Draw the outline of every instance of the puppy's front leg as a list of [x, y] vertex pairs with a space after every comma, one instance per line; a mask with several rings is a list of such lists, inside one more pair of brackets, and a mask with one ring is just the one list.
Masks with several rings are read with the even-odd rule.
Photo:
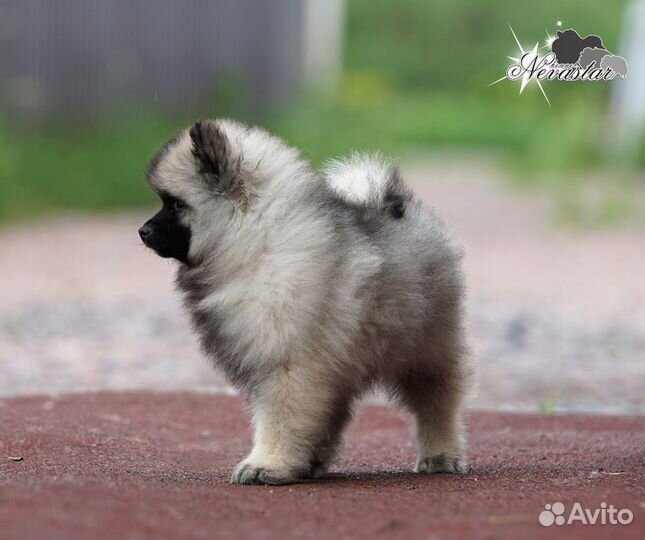
[[296, 374], [293, 370], [285, 369], [268, 379], [253, 393], [252, 400], [254, 432], [254, 445], [250, 454], [236, 468], [231, 478], [231, 483], [244, 484], [284, 484], [312, 476], [315, 465], [315, 449], [327, 436], [334, 406], [333, 391], [322, 387], [310, 373], [306, 373], [301, 370]]

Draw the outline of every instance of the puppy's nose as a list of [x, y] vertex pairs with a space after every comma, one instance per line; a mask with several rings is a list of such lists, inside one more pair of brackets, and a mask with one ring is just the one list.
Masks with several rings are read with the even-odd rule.
[[146, 238], [149, 237], [152, 232], [152, 228], [147, 224], [144, 224], [139, 230], [139, 235], [141, 239], [145, 243]]

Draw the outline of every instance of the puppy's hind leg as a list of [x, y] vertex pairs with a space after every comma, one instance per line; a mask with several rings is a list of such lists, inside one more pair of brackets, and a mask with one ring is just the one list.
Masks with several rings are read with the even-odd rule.
[[462, 384], [456, 370], [449, 368], [442, 373], [417, 373], [406, 376], [398, 385], [397, 392], [402, 402], [414, 415], [416, 424], [417, 454], [416, 472], [443, 473], [466, 473], [468, 468], [465, 459], [465, 440], [462, 423]]

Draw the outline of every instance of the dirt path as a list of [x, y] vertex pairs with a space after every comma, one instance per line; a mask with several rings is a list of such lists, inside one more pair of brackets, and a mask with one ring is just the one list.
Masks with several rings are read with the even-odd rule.
[[[498, 185], [499, 170], [485, 163], [449, 162], [405, 167], [403, 171], [420, 196], [442, 216], [466, 248], [465, 262], [469, 288], [469, 318], [480, 375], [479, 391], [473, 402], [474, 406], [528, 410], [584, 410], [645, 413], [645, 261], [642, 231], [633, 228], [593, 231], [561, 231], [550, 226], [549, 202], [533, 193], [514, 193]], [[136, 231], [145, 214], [67, 218], [1, 230], [0, 307], [0, 395], [99, 389], [222, 389], [222, 380], [204, 363], [172, 290], [173, 263], [156, 258], [139, 244]]]
[[[466, 475], [416, 475], [409, 472], [414, 456], [408, 418], [381, 407], [364, 407], [350, 430], [342, 457], [330, 477], [313, 482], [272, 488], [231, 486], [227, 481], [232, 468], [249, 448], [248, 419], [240, 398], [189, 394], [131, 394], [70, 395], [59, 399], [35, 397], [0, 400], [0, 540], [31, 538], [102, 539], [106, 538], [171, 539], [181, 538], [328, 539], [408, 539], [412, 538], [473, 539], [641, 539], [645, 523], [645, 475], [641, 453], [645, 444], [645, 425], [640, 417], [572, 415], [558, 416], [506, 413], [472, 413], [469, 419], [471, 472]], [[547, 505], [554, 505], [561, 502], [567, 519], [575, 503], [593, 512], [604, 503], [634, 514], [630, 525], [539, 525], [538, 518]]]

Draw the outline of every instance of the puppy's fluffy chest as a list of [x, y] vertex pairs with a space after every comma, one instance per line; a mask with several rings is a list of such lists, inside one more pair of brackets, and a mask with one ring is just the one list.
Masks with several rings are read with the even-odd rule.
[[[382, 261], [378, 254], [367, 248], [341, 244], [339, 230], [334, 234], [328, 221], [323, 219], [298, 223], [292, 219], [276, 230], [278, 234], [255, 235], [255, 240], [228, 246], [227, 254], [207, 265], [194, 268], [184, 267], [178, 272], [177, 283], [205, 348], [215, 361], [229, 371], [241, 369], [248, 372], [268, 363], [284, 362], [293, 357], [312, 355], [307, 344], [314, 341], [341, 354], [355, 340], [370, 301], [370, 293], [364, 286], [367, 279], [379, 271]], [[245, 231], [244, 235], [251, 235], [253, 231]]]

